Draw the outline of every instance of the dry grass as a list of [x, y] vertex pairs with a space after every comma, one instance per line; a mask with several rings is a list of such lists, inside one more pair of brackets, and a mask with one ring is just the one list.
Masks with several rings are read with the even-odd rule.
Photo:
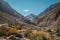
[[26, 35], [28, 39], [29, 38], [32, 40], [50, 40], [50, 35], [51, 37], [50, 33], [42, 31], [32, 30], [31, 31], [27, 31]]

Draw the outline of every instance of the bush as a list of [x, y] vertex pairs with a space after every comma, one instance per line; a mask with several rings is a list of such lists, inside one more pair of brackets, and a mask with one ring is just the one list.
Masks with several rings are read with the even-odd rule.
[[60, 28], [58, 28], [56, 34], [57, 32], [57, 36], [60, 36]]
[[24, 35], [25, 37], [30, 38], [31, 36], [29, 35], [33, 32], [31, 30], [27, 30]]
[[20, 34], [20, 30], [19, 30], [15, 28], [7, 27], [9, 28], [3, 27], [1, 27], [0, 30], [0, 35], [7, 35], [16, 34]]
[[50, 36], [52, 36], [47, 32], [40, 31], [34, 30], [33, 31], [28, 33], [27, 31], [27, 37], [32, 40], [50, 40]]
[[19, 30], [15, 28], [9, 28], [9, 29], [8, 33], [11, 34], [20, 34], [20, 30]]

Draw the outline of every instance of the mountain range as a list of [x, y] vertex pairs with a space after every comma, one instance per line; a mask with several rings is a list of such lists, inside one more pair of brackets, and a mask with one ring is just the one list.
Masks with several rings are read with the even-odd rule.
[[[19, 13], [10, 6], [6, 1], [2, 0], [0, 0], [0, 39], [2, 40], [6, 40], [4, 39], [9, 40], [41, 40], [39, 39], [44, 40], [60, 40], [60, 2], [56, 3], [51, 5], [38, 15], [37, 16], [33, 14], [30, 14], [25, 17], [26, 16], [21, 15], [21, 13]], [[1, 25], [2, 25], [2, 26], [1, 27]]]
[[12, 8], [8, 3], [3, 0], [0, 0], [0, 23], [8, 23], [9, 25], [13, 24], [11, 25], [19, 24], [28, 23], [32, 23], [28, 20], [27, 19], [27, 18], [22, 15]]
[[[26, 18], [29, 16], [25, 17], [12, 8], [8, 3], [2, 0], [0, 0], [0, 23], [7, 23], [15, 25], [16, 24], [21, 23], [19, 24], [25, 23], [34, 24], [41, 27], [56, 26], [60, 26], [59, 23], [60, 25], [60, 3], [56, 3], [52, 5], [47, 8], [45, 9], [47, 10], [43, 10], [45, 11], [39, 14], [39, 15], [34, 17], [35, 16], [31, 14], [31, 15], [35, 18], [32, 19], [34, 20], [30, 20]], [[30, 15], [30, 17], [31, 17], [31, 16]]]
[[44, 12], [40, 13], [33, 21], [33, 23], [34, 23], [38, 26], [42, 27], [46, 27], [53, 26], [60, 27], [60, 3], [56, 3], [52, 5], [45, 9]]

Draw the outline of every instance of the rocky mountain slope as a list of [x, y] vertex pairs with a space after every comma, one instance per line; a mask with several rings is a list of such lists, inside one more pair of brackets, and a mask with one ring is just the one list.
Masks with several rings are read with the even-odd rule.
[[12, 8], [8, 3], [3, 0], [0, 0], [0, 23], [7, 23], [15, 25], [15, 24], [19, 24], [20, 22], [20, 24], [27, 23], [32, 23], [28, 21], [30, 20], [28, 20], [22, 15]]
[[[16, 20], [16, 18], [21, 18], [21, 20], [23, 16], [22, 15], [17, 13], [14, 9], [12, 9], [8, 3], [2, 0], [0, 0], [0, 16], [1, 20], [4, 20], [5, 22], [4, 18], [5, 19], [9, 21], [13, 21], [13, 19]], [[4, 21], [0, 21], [2, 22]], [[15, 18], [14, 19], [14, 17], [15, 17]]]
[[37, 18], [32, 21], [35, 22], [35, 24], [41, 27], [45, 27], [52, 26], [58, 26], [59, 28], [60, 24], [60, 3], [56, 3], [50, 6], [50, 7], [45, 10], [43, 11], [45, 12], [43, 12], [36, 17]]

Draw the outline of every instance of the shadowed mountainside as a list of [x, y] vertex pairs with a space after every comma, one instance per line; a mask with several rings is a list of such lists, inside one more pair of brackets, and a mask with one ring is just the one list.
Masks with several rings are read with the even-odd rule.
[[15, 25], [15, 24], [20, 23], [20, 24], [25, 23], [32, 23], [30, 22], [29, 21], [29, 20], [19, 13], [11, 7], [8, 3], [3, 0], [0, 0], [0, 23], [7, 23]]

